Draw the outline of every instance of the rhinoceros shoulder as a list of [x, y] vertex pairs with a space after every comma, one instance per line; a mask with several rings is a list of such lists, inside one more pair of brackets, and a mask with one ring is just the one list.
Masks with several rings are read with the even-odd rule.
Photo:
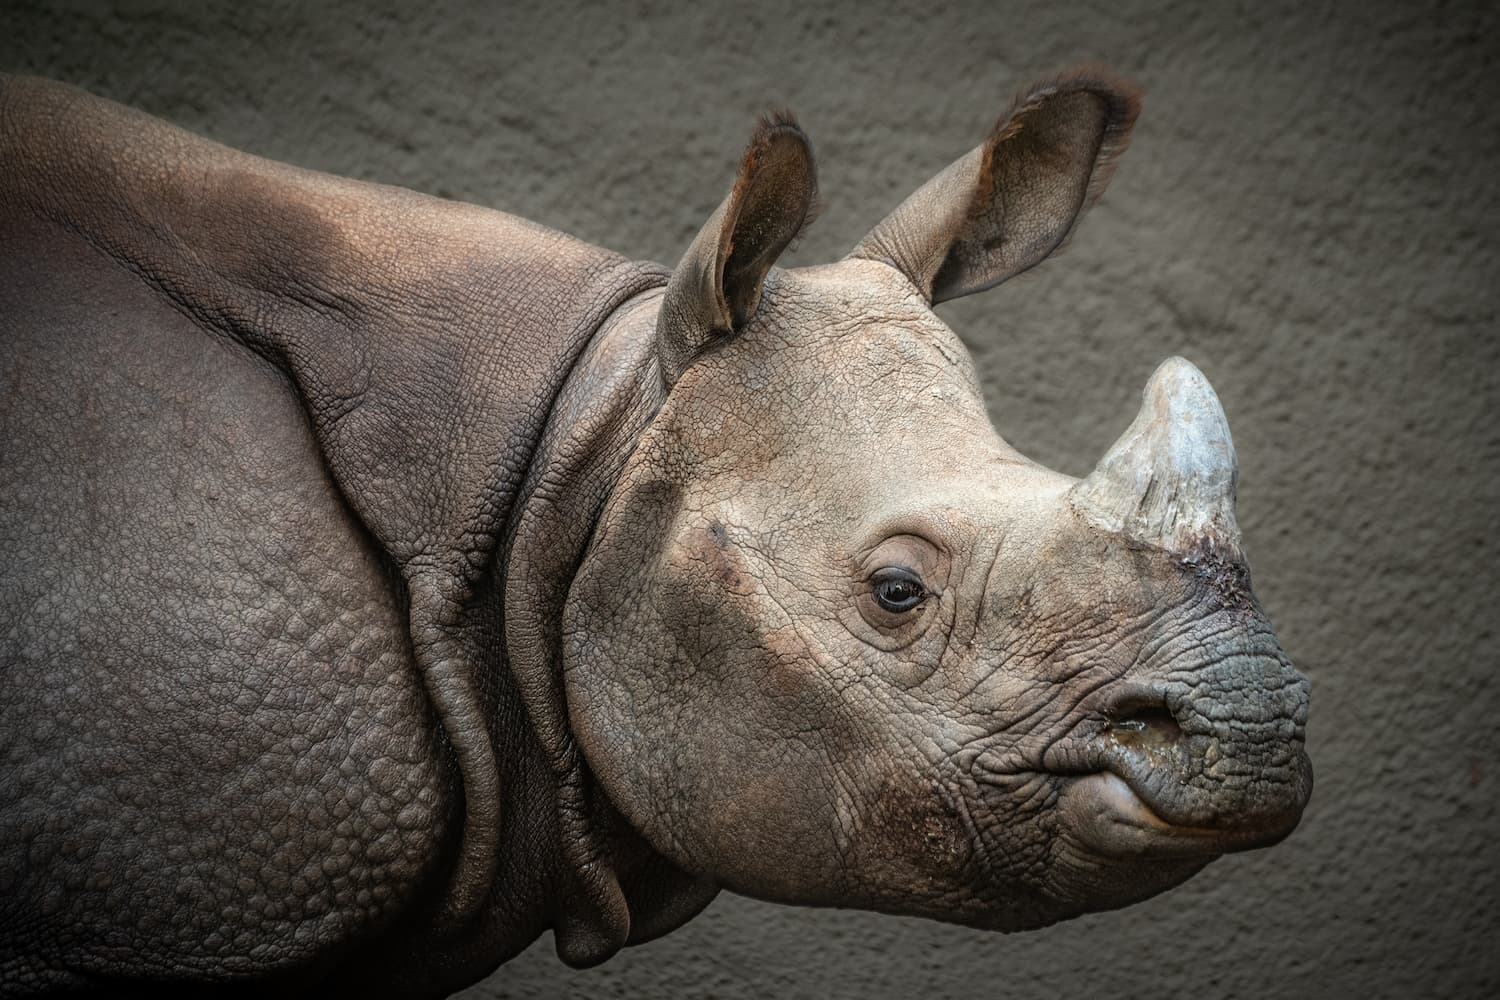
[[[488, 905], [501, 871], [502, 813], [535, 749], [492, 680], [505, 672], [495, 578], [498, 542], [556, 394], [594, 328], [624, 300], [665, 280], [660, 272], [504, 213], [298, 169], [227, 149], [145, 115], [54, 82], [0, 80], [0, 384], [32, 391], [0, 394], [5, 481], [28, 485], [5, 496], [3, 532], [26, 540], [5, 569], [8, 618], [24, 623], [5, 640], [7, 732], [26, 734], [28, 771], [6, 782], [6, 844], [29, 843], [48, 858], [33, 889], [8, 896], [33, 923], [58, 905], [54, 938], [75, 956], [129, 947], [149, 966], [159, 954], [221, 973], [301, 965], [389, 929], [418, 897], [432, 943]], [[168, 929], [133, 924], [132, 912], [172, 912], [175, 898], [185, 916]], [[116, 787], [111, 774], [156, 773], [150, 787]], [[83, 921], [83, 912], [113, 914], [109, 928]], [[265, 942], [296, 940], [298, 947], [268, 952]]]

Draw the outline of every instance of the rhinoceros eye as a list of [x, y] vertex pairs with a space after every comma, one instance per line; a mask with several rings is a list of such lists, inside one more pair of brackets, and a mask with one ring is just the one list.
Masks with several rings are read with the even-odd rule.
[[885, 534], [869, 543], [851, 568], [851, 605], [838, 616], [857, 639], [887, 653], [903, 649], [920, 639], [935, 621], [941, 620], [940, 610], [945, 606], [945, 588], [948, 582], [949, 560], [945, 552], [923, 535], [903, 531]]
[[872, 592], [877, 602], [884, 610], [894, 613], [903, 613], [918, 607], [927, 596], [927, 592], [921, 581], [910, 571], [900, 567], [887, 567], [877, 571], [872, 580]]

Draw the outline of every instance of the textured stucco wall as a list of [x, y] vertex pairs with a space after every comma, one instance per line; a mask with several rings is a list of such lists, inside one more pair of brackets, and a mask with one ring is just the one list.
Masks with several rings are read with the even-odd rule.
[[66, 78], [246, 150], [337, 173], [392, 182], [513, 211], [633, 255], [673, 262], [721, 196], [756, 111], [791, 106], [816, 142], [828, 211], [791, 259], [806, 264], [839, 255], [907, 191], [978, 141], [1019, 85], [1086, 58], [1110, 63], [1147, 87], [1146, 115], [1116, 181], [1064, 257], [1000, 290], [942, 308], [975, 352], [1000, 429], [1025, 453], [1079, 475], [1129, 421], [1145, 377], [1163, 356], [1181, 352], [1206, 370], [1228, 409], [1242, 464], [1241, 515], [1259, 594], [1314, 689], [1309, 741], [1318, 784], [1302, 828], [1275, 850], [1224, 859], [1181, 889], [1130, 909], [1010, 938], [861, 913], [790, 910], [725, 896], [684, 930], [585, 973], [566, 970], [545, 939], [467, 996], [1210, 996], [1493, 996], [1500, 987], [1499, 730], [1494, 641], [1500, 338], [1496, 330], [1499, 17], [1481, 6], [1399, 4], [1005, 3], [669, 4], [638, 0], [592, 11], [562, 2], [526, 14], [475, 3], [281, 4], [248, 13], [241, 3], [23, 4], [0, 0], [0, 67]]

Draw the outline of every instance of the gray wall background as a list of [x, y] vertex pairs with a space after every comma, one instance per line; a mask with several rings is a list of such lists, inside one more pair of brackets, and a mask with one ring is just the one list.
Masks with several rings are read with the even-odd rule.
[[1496, 846], [1500, 752], [1495, 643], [1499, 346], [1496, 326], [1499, 15], [1478, 5], [1147, 2], [833, 3], [541, 5], [530, 10], [473, 3], [225, 3], [21, 4], [0, 0], [0, 68], [68, 79], [240, 148], [318, 169], [408, 186], [525, 215], [632, 255], [673, 262], [726, 190], [756, 112], [787, 105], [815, 139], [827, 212], [790, 260], [806, 264], [836, 257], [918, 183], [979, 141], [1018, 87], [1084, 59], [1109, 63], [1147, 88], [1143, 123], [1111, 189], [1062, 258], [989, 294], [942, 307], [977, 357], [998, 427], [1024, 453], [1082, 475], [1132, 417], [1143, 381], [1162, 357], [1181, 352], [1205, 369], [1228, 409], [1242, 463], [1241, 515], [1259, 594], [1314, 689], [1309, 739], [1317, 786], [1302, 828], [1275, 850], [1226, 858], [1184, 887], [1144, 904], [1022, 936], [993, 936], [931, 923], [847, 912], [791, 910], [725, 896], [683, 930], [585, 973], [565, 969], [545, 938], [466, 997], [637, 996], [804, 997], [1019, 996], [1494, 996], [1500, 988], [1500, 850]]

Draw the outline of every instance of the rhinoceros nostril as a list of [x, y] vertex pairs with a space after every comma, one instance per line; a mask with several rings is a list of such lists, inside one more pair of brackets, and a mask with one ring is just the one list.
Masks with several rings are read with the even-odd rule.
[[1182, 736], [1182, 731], [1174, 717], [1163, 706], [1141, 706], [1112, 717], [1107, 722], [1106, 731], [1114, 740], [1123, 745], [1141, 747], [1164, 747], [1177, 743]]

